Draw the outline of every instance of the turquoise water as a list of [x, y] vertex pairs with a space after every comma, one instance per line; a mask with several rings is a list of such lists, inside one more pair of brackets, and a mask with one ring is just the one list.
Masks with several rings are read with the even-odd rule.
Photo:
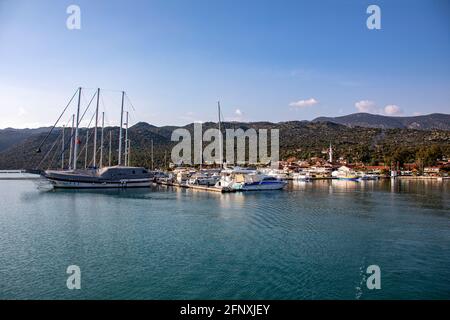
[[[286, 191], [225, 194], [208, 193], [199, 191], [170, 189], [159, 185], [146, 190], [94, 191], [50, 191], [38, 190], [34, 181], [0, 181], [0, 298], [15, 299], [41, 298], [50, 299], [289, 299], [425, 299], [450, 298], [450, 181], [390, 181], [376, 182], [317, 181], [312, 183], [291, 183]], [[81, 268], [81, 290], [67, 290], [66, 285], [66, 267], [74, 264]], [[381, 290], [368, 290], [366, 286], [366, 267], [374, 264], [381, 268]]]

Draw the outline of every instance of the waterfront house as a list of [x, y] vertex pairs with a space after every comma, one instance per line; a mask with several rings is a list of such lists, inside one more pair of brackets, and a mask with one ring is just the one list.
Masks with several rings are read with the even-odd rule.
[[438, 176], [440, 171], [440, 167], [436, 166], [432, 166], [430, 167], [425, 167], [424, 170], [424, 175], [429, 176]]

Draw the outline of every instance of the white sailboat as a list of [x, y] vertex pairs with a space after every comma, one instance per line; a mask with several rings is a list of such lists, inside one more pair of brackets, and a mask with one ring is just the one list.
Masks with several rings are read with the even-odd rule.
[[253, 191], [274, 190], [279, 190], [284, 188], [287, 184], [287, 182], [275, 177], [262, 174], [252, 174], [250, 175], [246, 175], [241, 187], [240, 190], [247, 191]]
[[221, 178], [216, 182], [215, 187], [218, 188], [227, 188], [236, 190], [247, 191], [270, 190], [278, 190], [284, 188], [288, 183], [276, 177], [260, 173], [255, 170], [242, 168], [237, 166], [232, 169], [223, 169], [223, 151], [222, 147], [223, 143], [222, 141], [223, 137], [221, 131], [221, 117], [220, 102], [218, 102], [218, 111], [219, 121], [218, 125], [220, 134], [219, 139], [220, 151], [219, 160], [221, 171]]

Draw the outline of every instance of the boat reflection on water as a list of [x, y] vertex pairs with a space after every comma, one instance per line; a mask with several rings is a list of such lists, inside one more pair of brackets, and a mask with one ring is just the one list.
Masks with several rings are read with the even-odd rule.
[[356, 190], [361, 189], [361, 183], [357, 180], [342, 180], [340, 179], [334, 180], [335, 179], [331, 180], [332, 187], [337, 191], [352, 191]]
[[66, 188], [54, 188], [50, 183], [43, 180], [43, 181], [38, 189], [40, 190], [42, 194], [48, 194], [46, 195], [57, 194], [60, 196], [65, 195], [71, 197], [84, 196], [88, 197], [89, 195], [106, 196], [110, 196], [115, 198], [134, 199], [152, 199], [156, 198], [153, 196], [155, 191], [161, 191], [158, 185], [154, 185], [144, 188], [96, 188], [88, 189]]
[[300, 180], [293, 180], [289, 185], [289, 189], [294, 190], [315, 190], [326, 189], [332, 192], [343, 192], [364, 191], [368, 191], [372, 190], [375, 186], [384, 185], [390, 181], [374, 180], [352, 180], [330, 179], [324, 179], [322, 180], [314, 180], [309, 182]]

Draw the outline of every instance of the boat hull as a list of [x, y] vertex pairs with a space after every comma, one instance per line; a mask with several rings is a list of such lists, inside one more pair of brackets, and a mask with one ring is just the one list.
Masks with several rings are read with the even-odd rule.
[[149, 187], [152, 185], [152, 181], [150, 179], [144, 180], [126, 180], [115, 182], [89, 182], [69, 181], [48, 179], [54, 188], [75, 189], [94, 189], [117, 188], [140, 188]]
[[302, 181], [309, 182], [313, 180], [313, 178], [311, 177], [297, 177], [293, 179], [297, 181]]
[[338, 177], [338, 180], [351, 181], [358, 181], [359, 178], [357, 177]]
[[286, 185], [288, 183], [282, 182], [284, 183], [271, 183], [251, 184], [243, 184], [239, 190], [246, 191], [255, 191], [274, 190], [278, 190], [283, 189]]
[[122, 167], [117, 166], [113, 167], [106, 167], [99, 170], [86, 169], [82, 170], [68, 170], [62, 171], [48, 170], [44, 172], [43, 176], [52, 184], [54, 188], [78, 189], [119, 188], [127, 188], [148, 187], [152, 184], [154, 179], [153, 175], [143, 168], [139, 167]]
[[368, 176], [365, 176], [357, 178], [361, 181], [372, 181], [380, 179], [377, 177]]

